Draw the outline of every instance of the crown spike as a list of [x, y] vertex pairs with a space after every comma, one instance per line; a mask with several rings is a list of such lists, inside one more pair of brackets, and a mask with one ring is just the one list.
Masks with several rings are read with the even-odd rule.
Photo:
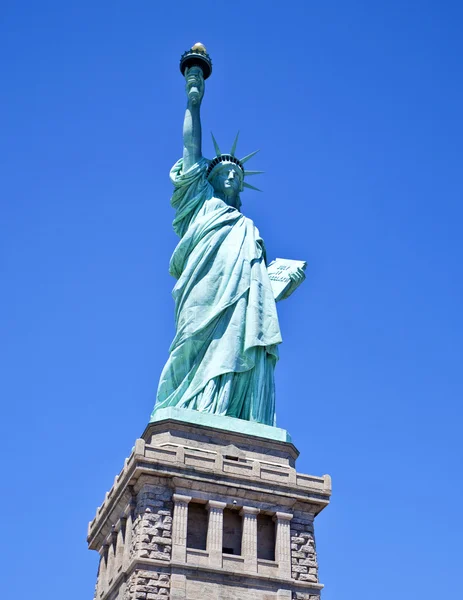
[[250, 176], [254, 175], [261, 174], [265, 173], [265, 171], [253, 170], [245, 170], [244, 172], [245, 176]]
[[241, 159], [240, 160], [241, 163], [244, 164], [246, 162], [261, 150], [257, 150], [253, 152]]
[[221, 154], [221, 152], [217, 142], [212, 132], [211, 133], [211, 134], [215, 150], [217, 156], [220, 156]]
[[263, 191], [258, 188], [253, 186], [246, 182], [243, 182], [243, 187], [244, 187], [255, 190], [256, 191], [262, 192]]
[[238, 140], [239, 134], [240, 132], [238, 131], [237, 133], [231, 149], [230, 152], [231, 155], [234, 156], [235, 156], [235, 153]]

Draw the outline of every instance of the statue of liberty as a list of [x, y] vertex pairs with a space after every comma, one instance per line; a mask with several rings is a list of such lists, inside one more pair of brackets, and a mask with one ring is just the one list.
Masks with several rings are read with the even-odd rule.
[[[183, 56], [181, 65], [186, 81], [187, 106], [183, 126], [183, 155], [171, 169], [170, 175], [174, 188], [171, 204], [175, 211], [173, 226], [180, 240], [170, 260], [170, 272], [177, 280], [173, 292], [175, 304], [176, 334], [170, 348], [170, 356], [161, 374], [153, 416], [161, 408], [176, 407], [227, 416], [275, 426], [275, 394], [274, 373], [281, 337], [274, 293], [267, 268], [265, 245], [253, 221], [242, 215], [240, 194], [244, 187], [254, 187], [245, 182], [245, 177], [258, 172], [245, 170], [244, 164], [255, 152], [241, 159], [236, 156], [236, 138], [229, 154], [222, 154], [213, 137], [216, 157], [211, 160], [202, 157], [200, 109], [205, 87], [204, 81], [210, 74], [212, 65], [203, 45], [197, 44]], [[288, 286], [279, 299], [288, 297], [305, 278], [303, 268], [295, 267], [288, 275]]]

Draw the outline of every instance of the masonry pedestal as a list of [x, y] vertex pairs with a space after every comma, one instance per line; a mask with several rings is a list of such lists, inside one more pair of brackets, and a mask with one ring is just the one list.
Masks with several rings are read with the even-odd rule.
[[100, 552], [100, 561], [95, 600], [319, 600], [322, 586], [319, 581], [314, 532], [314, 518], [328, 504], [331, 493], [330, 476], [317, 477], [298, 473], [294, 467], [298, 452], [282, 430], [255, 425], [252, 433], [240, 433], [240, 420], [227, 417], [208, 420], [207, 425], [187, 422], [170, 413], [147, 427], [105, 498], [88, 530], [89, 548]]

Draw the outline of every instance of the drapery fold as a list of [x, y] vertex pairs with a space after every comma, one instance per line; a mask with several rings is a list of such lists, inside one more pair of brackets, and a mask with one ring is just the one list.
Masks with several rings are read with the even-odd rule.
[[246, 419], [271, 425], [275, 423], [274, 367], [278, 358], [277, 346], [281, 341], [276, 307], [265, 263], [265, 247], [257, 229], [251, 220], [213, 195], [213, 189], [205, 177], [208, 162], [203, 158], [184, 174], [181, 158], [171, 170], [171, 178], [175, 188], [171, 203], [176, 212], [173, 226], [180, 239], [170, 261], [170, 273], [178, 280], [172, 292], [175, 303], [176, 334], [170, 349], [170, 355], [161, 375], [154, 412], [160, 408], [175, 406]]

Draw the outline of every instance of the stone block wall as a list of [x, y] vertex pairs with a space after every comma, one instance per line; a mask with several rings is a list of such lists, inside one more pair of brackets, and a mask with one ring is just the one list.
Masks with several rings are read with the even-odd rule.
[[[292, 577], [297, 580], [312, 583], [318, 583], [318, 567], [314, 531], [314, 516], [313, 514], [295, 510], [293, 518], [291, 522], [291, 563]], [[301, 596], [301, 600], [306, 600], [306, 598]]]
[[[173, 505], [171, 488], [156, 479], [152, 483], [152, 477], [150, 483], [143, 483], [129, 512], [128, 516], [121, 519], [114, 525], [110, 543], [105, 545], [102, 551], [94, 599], [99, 600], [105, 596], [110, 600], [154, 600], [169, 598], [170, 577], [167, 566], [171, 559], [172, 549], [172, 519]], [[166, 572], [158, 571], [153, 572], [136, 570], [125, 580], [121, 578], [134, 559], [138, 559], [153, 559], [166, 562]]]
[[160, 560], [170, 561], [172, 549], [172, 516], [173, 506], [171, 489], [160, 485], [144, 484], [137, 496], [136, 515], [134, 526], [135, 530], [134, 543], [134, 554], [140, 558], [150, 558]]
[[136, 570], [130, 577], [127, 583], [126, 590], [123, 600], [169, 600], [170, 596], [170, 573], [147, 570]]
[[226, 432], [182, 430], [183, 424], [153, 424], [144, 438], [136, 441], [135, 448], [89, 526], [89, 546], [101, 555], [96, 600], [176, 600], [216, 598], [232, 600], [321, 600], [314, 532], [314, 518], [328, 503], [331, 493], [331, 478], [298, 474], [293, 466], [297, 451], [288, 442], [276, 449], [265, 440], [255, 439], [251, 448], [249, 437], [243, 440], [236, 434]]

